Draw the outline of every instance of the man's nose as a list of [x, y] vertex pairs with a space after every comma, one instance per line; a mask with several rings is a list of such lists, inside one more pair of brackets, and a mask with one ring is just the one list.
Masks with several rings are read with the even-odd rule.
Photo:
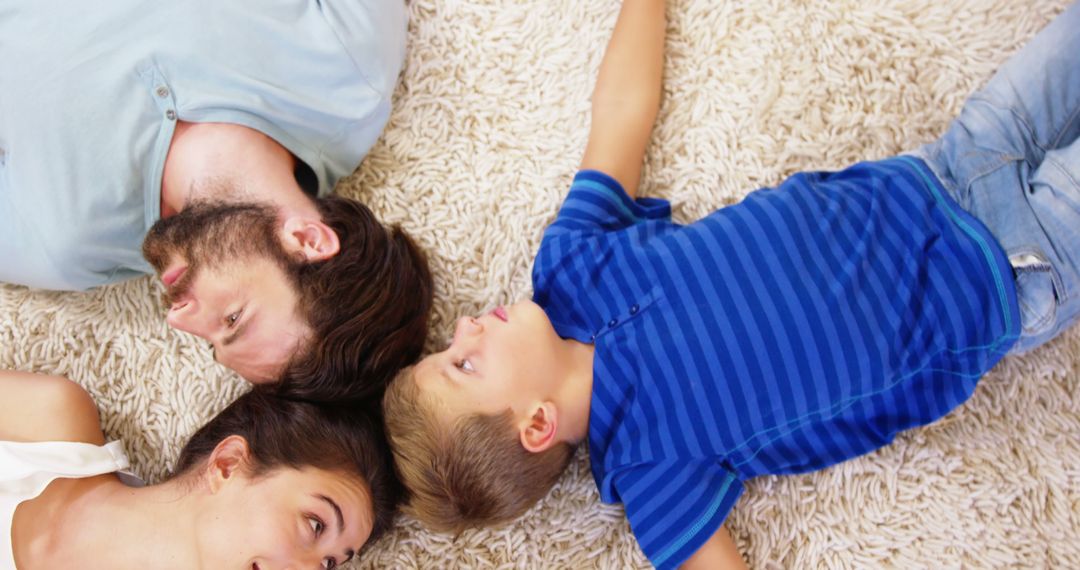
[[168, 325], [176, 329], [204, 338], [208, 338], [209, 328], [202, 315], [197, 302], [191, 298], [183, 301], [176, 303], [170, 308], [166, 317], [166, 321]]

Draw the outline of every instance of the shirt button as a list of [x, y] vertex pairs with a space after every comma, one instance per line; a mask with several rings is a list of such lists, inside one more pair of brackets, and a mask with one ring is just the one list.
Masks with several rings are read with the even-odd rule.
[[158, 86], [155, 91], [156, 95], [160, 98], [164, 98], [168, 96], [170, 92], [168, 88], [164, 86]]
[[612, 319], [608, 322], [608, 326], [611, 327], [615, 327], [618, 323], [618, 319]]
[[176, 114], [174, 110], [170, 109], [166, 111], [165, 115], [167, 119], [171, 121], [176, 119]]
[[596, 338], [596, 335], [591, 335], [590, 338], [590, 342], [594, 342]]
[[640, 309], [639, 305], [635, 304], [630, 307], [629, 312], [631, 315], [635, 315], [639, 310]]

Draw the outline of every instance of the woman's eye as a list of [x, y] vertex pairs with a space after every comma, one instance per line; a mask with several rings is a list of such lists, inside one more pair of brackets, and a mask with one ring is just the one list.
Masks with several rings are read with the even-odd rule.
[[335, 559], [331, 558], [326, 558], [323, 562], [322, 568], [329, 570], [336, 568], [337, 564]]
[[308, 518], [309, 524], [316, 537], [321, 535], [324, 527], [322, 522], [316, 518]]
[[241, 315], [241, 311], [237, 311], [230, 314], [226, 317], [226, 322], [229, 327], [235, 326], [239, 319]]
[[468, 359], [462, 359], [455, 362], [455, 366], [459, 369], [465, 372], [473, 372], [474, 370], [473, 366]]

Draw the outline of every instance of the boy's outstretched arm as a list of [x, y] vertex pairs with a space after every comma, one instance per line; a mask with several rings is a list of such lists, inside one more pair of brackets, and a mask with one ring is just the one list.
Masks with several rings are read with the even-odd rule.
[[682, 570], [716, 569], [731, 570], [746, 570], [747, 567], [730, 535], [724, 526], [721, 526], [705, 544], [700, 548], [681, 566]]
[[645, 151], [660, 103], [666, 25], [665, 0], [623, 0], [621, 10], [602, 62], [592, 99], [592, 113], [590, 133], [582, 164], [582, 169], [595, 169], [614, 177], [633, 198], [636, 194]]

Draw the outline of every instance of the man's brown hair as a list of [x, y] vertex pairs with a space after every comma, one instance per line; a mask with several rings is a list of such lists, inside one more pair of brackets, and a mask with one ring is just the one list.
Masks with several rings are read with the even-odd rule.
[[572, 458], [574, 447], [562, 441], [542, 452], [532, 453], [524, 448], [513, 424], [511, 410], [495, 415], [472, 414], [452, 420], [449, 425], [437, 417], [436, 402], [421, 393], [411, 367], [402, 371], [390, 384], [383, 399], [383, 411], [396, 469], [407, 490], [408, 500], [405, 510], [430, 528], [440, 531], [459, 533], [467, 528], [498, 525], [517, 518], [548, 493]]
[[433, 284], [426, 256], [402, 229], [382, 225], [370, 210], [358, 201], [332, 195], [316, 200], [322, 220], [337, 233], [340, 244], [339, 253], [324, 261], [291, 265], [288, 272], [299, 295], [298, 312], [310, 326], [312, 335], [287, 365], [280, 378], [282, 392], [290, 396], [321, 402], [368, 401], [376, 408], [387, 383], [398, 370], [418, 360], [426, 339], [428, 318], [433, 298]]

